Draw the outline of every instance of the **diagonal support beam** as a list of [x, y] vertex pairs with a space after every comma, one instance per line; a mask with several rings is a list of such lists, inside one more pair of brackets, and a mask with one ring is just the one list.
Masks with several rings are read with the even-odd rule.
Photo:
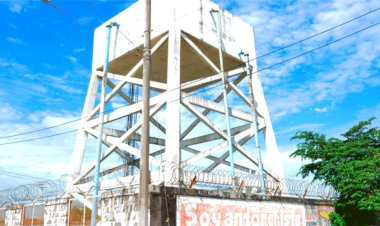
[[[140, 101], [129, 106], [126, 106], [122, 108], [116, 110], [112, 112], [105, 116], [104, 123], [107, 123], [121, 118], [134, 113], [143, 111], [142, 110], [142, 104], [144, 104]], [[151, 107], [157, 105], [157, 104], [167, 100], [167, 93], [163, 93], [151, 98], [150, 105]], [[96, 118], [91, 120], [87, 122], [85, 126], [88, 127], [94, 127], [100, 124], [100, 120]]]
[[[227, 141], [225, 140], [208, 149], [201, 152], [189, 158], [184, 161], [182, 161], [181, 166], [191, 165], [193, 163], [214, 153], [223, 149], [227, 146]], [[238, 134], [233, 139], [240, 140], [247, 136], [251, 133], [250, 130], [246, 130]]]
[[181, 36], [193, 49], [197, 54], [200, 58], [201, 57], [204, 62], [208, 64], [216, 73], [220, 73], [220, 69], [208, 58], [206, 54], [201, 51], [197, 46], [186, 34], [182, 32]]
[[[82, 203], [88, 208], [91, 210], [92, 210], [92, 202], [88, 201], [85, 197], [77, 193], [71, 193], [72, 196], [76, 199]], [[101, 214], [99, 210], [98, 215], [101, 216], [100, 214]]]
[[249, 97], [244, 96], [246, 95], [234, 84], [235, 83], [229, 82], [229, 85], [236, 94], [249, 106], [250, 106], [250, 102], [248, 98]]
[[[220, 136], [216, 133], [211, 133], [206, 135], [195, 137], [188, 139], [182, 141], [181, 144], [182, 147], [185, 147], [198, 144], [207, 142], [215, 140], [220, 139]], [[246, 124], [244, 125], [232, 128], [231, 130], [231, 134], [234, 136], [239, 133], [248, 129], [251, 128], [251, 124]], [[226, 130], [223, 130], [224, 133], [226, 133]]]
[[[106, 136], [106, 140], [107, 138], [107, 136], [116, 137], [121, 137], [126, 131], [109, 128], [104, 128], [103, 132]], [[165, 146], [165, 139], [154, 137], [150, 136], [150, 144], [153, 144], [161, 146]], [[137, 133], [136, 133], [130, 136], [129, 140], [141, 141], [141, 135]]]
[[[118, 149], [116, 149], [115, 152], [120, 156], [123, 158], [128, 160], [129, 161], [135, 161], [132, 158], [127, 155], [122, 151]], [[91, 128], [86, 128], [85, 131], [89, 134], [93, 136], [93, 137], [97, 139], [98, 137], [98, 132], [95, 130]], [[112, 146], [112, 144], [109, 140], [108, 137], [103, 135], [102, 141], [104, 145], [106, 145], [108, 147]]]
[[[158, 129], [164, 133], [166, 133], [166, 131], [165, 127], [161, 125], [158, 121], [153, 118], [150, 119], [150, 120], [152, 124], [158, 128]], [[123, 99], [127, 101], [129, 105], [134, 104], [135, 102], [121, 90], [119, 90], [118, 93]], [[115, 85], [109, 80], [107, 80], [108, 85], [113, 89], [115, 88]]]
[[[250, 153], [244, 148], [240, 145], [236, 145], [235, 148], [244, 156], [252, 162], [258, 165], [258, 160]], [[268, 175], [274, 179], [274, 180], [279, 181], [279, 179], [278, 175], [271, 170], [267, 167], [263, 166], [264, 170]]]
[[[181, 90], [182, 90], [186, 92], [190, 92], [205, 86], [210, 85], [214, 83], [218, 82], [222, 80], [223, 74], [221, 73], [217, 73], [217, 74], [203, 78], [187, 82], [183, 84], [182, 83]], [[239, 74], [246, 74], [245, 70], [243, 68], [239, 68], [226, 72], [225, 73], [228, 78], [229, 78]]]
[[[116, 145], [119, 149], [123, 150], [137, 157], [138, 160], [141, 156], [141, 151], [125, 143], [120, 142], [119, 139], [111, 137], [109, 137], [112, 143], [112, 144]], [[149, 156], [149, 160], [153, 165], [158, 166], [159, 164], [158, 160], [151, 156]]]
[[[220, 164], [224, 161], [229, 157], [229, 151], [226, 151], [223, 155], [218, 158], [219, 159], [213, 162], [215, 163], [213, 163], [204, 170], [204, 172], [210, 172], [214, 169]], [[243, 145], [254, 135], [252, 134], [251, 134], [244, 137], [240, 140], [238, 142], [239, 145]]]
[[227, 140], [227, 135], [220, 129], [214, 124], [205, 116], [194, 107], [193, 107], [189, 101], [185, 98], [186, 99], [182, 99], [182, 103], [185, 108], [186, 108], [191, 112], [210, 128], [212, 130], [216, 133], [220, 135], [223, 139]]
[[[209, 109], [213, 111], [225, 114], [225, 109], [223, 105], [218, 103], [207, 100], [198, 96], [188, 96], [188, 94], [182, 92], [181, 97], [183, 100], [185, 96], [189, 103], [204, 108]], [[253, 119], [251, 114], [246, 112], [243, 112], [239, 110], [232, 108], [229, 107], [228, 110], [230, 116], [248, 122], [253, 122]]]
[[[127, 77], [124, 75], [117, 74], [113, 73], [109, 73], [108, 76], [108, 78], [114, 79], [120, 81], [125, 81], [128, 83], [135, 84], [133, 85], [141, 86], [143, 85], [143, 81], [141, 78], [131, 77]], [[150, 81], [150, 85], [151, 89], [159, 92], [163, 92], [167, 90], [167, 85], [168, 84], [155, 81]], [[97, 75], [100, 77], [103, 75], [99, 74]]]
[[[108, 102], [123, 86], [127, 83], [126, 78], [118, 83], [106, 97], [105, 99], [105, 103], [109, 103]], [[143, 64], [143, 59], [141, 59], [131, 70], [125, 77], [128, 78], [134, 76], [141, 67]], [[167, 39], [168, 35], [169, 34], [166, 34], [160, 39], [152, 49], [151, 52], [152, 55], [160, 48]], [[91, 112], [88, 116], [88, 118], [90, 118], [98, 112], [100, 108], [100, 105], [97, 105]]]
[[[215, 132], [219, 134], [223, 139], [227, 140], [227, 135], [221, 130], [212, 123], [202, 114], [197, 110], [185, 99], [183, 99], [182, 102], [185, 107], [195, 115], [202, 121], [211, 129]], [[212, 148], [195, 156], [194, 156], [187, 160], [182, 163], [185, 165], [187, 165], [206, 156], [211, 154], [204, 154], [209, 152], [213, 153], [223, 148], [227, 145], [227, 141], [223, 141]], [[248, 159], [257, 165], [258, 165], [258, 160], [240, 145], [233, 142], [232, 144], [234, 148], [238, 151]], [[277, 175], [270, 170], [266, 168], [265, 171], [267, 174], [275, 179], [278, 179]], [[249, 130], [247, 130], [248, 134], [249, 134], [253, 133]]]
[[[118, 91], [117, 89], [117, 94], [119, 95], [130, 104], [133, 104], [134, 103], [133, 100], [120, 89]], [[108, 78], [107, 80], [107, 84], [111, 89], [115, 89], [116, 85], [111, 81]]]
[[[138, 130], [141, 126], [142, 124], [142, 120], [139, 120], [136, 124], [131, 127], [128, 131], [121, 136], [118, 140], [119, 143], [122, 143]], [[101, 162], [106, 158], [114, 151], [118, 148], [118, 145], [114, 144], [108, 148], [104, 153], [100, 161]], [[166, 102], [164, 99], [163, 101], [156, 106], [152, 109], [150, 109], [149, 117], [150, 116], [151, 117], [157, 113], [163, 106]], [[85, 173], [79, 176], [74, 180], [73, 184], [75, 184], [79, 182], [82, 178], [86, 176], [95, 168], [95, 164], [85, 171]]]
[[[220, 162], [219, 164], [223, 164], [227, 166], [230, 166], [230, 162], [225, 160], [221, 160], [215, 156], [209, 155], [210, 156], [206, 156], [206, 158], [215, 162], [217, 161], [221, 161]], [[252, 171], [253, 170], [249, 168], [235, 163], [235, 168], [240, 170], [244, 172], [251, 173]], [[186, 151], [194, 154], [198, 154], [202, 151], [199, 151], [189, 147], [181, 147]]]
[[[201, 120], [198, 118], [194, 120], [181, 135], [181, 140], [185, 138], [199, 123]], [[244, 79], [245, 75], [243, 74], [242, 74], [232, 82], [235, 84], [237, 84], [239, 83]], [[223, 98], [223, 94], [221, 94], [216, 98], [215, 98], [214, 102], [219, 103]], [[212, 111], [208, 109], [205, 110], [201, 113], [206, 116]], [[231, 89], [229, 86], [226, 91], [227, 91], [228, 94], [231, 90]]]

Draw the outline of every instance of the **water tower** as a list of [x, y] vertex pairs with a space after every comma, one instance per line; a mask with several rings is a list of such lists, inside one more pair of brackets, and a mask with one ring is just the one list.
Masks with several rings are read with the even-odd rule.
[[[270, 160], [264, 163], [263, 170], [265, 177], [279, 180], [283, 175], [274, 134], [259, 75], [257, 71], [254, 32], [253, 27], [209, 0], [186, 1], [164, 0], [153, 0], [152, 5], [152, 63], [150, 111], [150, 146], [151, 183], [164, 184], [171, 186], [189, 185], [195, 178], [186, 176], [187, 169], [195, 167], [205, 175], [221, 169], [226, 172], [237, 171], [230, 176], [232, 185], [240, 172], [259, 175], [257, 146], [263, 143], [261, 150], [266, 150]], [[96, 162], [82, 169], [83, 160], [96, 150], [90, 140], [102, 139], [103, 149], [101, 160], [103, 169], [100, 175], [103, 179], [101, 189], [115, 186], [115, 180], [126, 185], [136, 183], [131, 177], [139, 172], [141, 115], [142, 107], [141, 96], [138, 91], [142, 84], [142, 62], [144, 23], [144, 1], [138, 1], [96, 29], [94, 33], [94, 41], [92, 73], [83, 110], [81, 122], [74, 147], [71, 174], [75, 175], [74, 184], [79, 185], [89, 183]], [[109, 67], [103, 137], [98, 138], [100, 101], [99, 96], [100, 90], [99, 86], [103, 73], [106, 48], [107, 31], [106, 26], [111, 22], [117, 22], [120, 26], [111, 30], [109, 54]], [[196, 181], [203, 182], [198, 177]]]

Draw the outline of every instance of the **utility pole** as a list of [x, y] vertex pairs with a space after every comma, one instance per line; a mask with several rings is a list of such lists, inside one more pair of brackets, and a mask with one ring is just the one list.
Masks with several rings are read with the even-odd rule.
[[145, 28], [144, 35], [145, 39], [144, 43], [143, 64], [143, 98], [142, 121], [142, 134], [141, 147], [140, 170], [139, 208], [140, 208], [139, 221], [140, 226], [149, 226], [149, 171], [149, 121], [150, 99], [150, 85], [151, 63], [151, 0], [145, 0]]

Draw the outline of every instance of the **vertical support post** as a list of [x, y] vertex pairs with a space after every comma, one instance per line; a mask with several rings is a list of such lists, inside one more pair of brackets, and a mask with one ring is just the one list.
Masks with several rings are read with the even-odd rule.
[[252, 127], [254, 134], [255, 132], [255, 143], [257, 155], [258, 157], [259, 173], [261, 185], [261, 194], [265, 195], [266, 193], [265, 183], [263, 167], [261, 152], [258, 135], [258, 122], [257, 113], [255, 105], [255, 101], [252, 86], [252, 68], [250, 64], [248, 63], [250, 62], [249, 58], [249, 54], [244, 54], [245, 57], [246, 55], [246, 70], [248, 74], [248, 82], [250, 97], [250, 103], [252, 112], [253, 122], [252, 124], [253, 128]]
[[145, 0], [145, 29], [144, 34], [145, 38], [144, 43], [143, 68], [143, 98], [142, 121], [142, 135], [141, 146], [140, 169], [140, 177], [139, 200], [139, 206], [140, 210], [139, 215], [139, 226], [148, 226], [149, 224], [149, 160], [149, 121], [150, 99], [150, 85], [151, 63], [151, 0]]
[[66, 200], [68, 200], [67, 209], [67, 216], [66, 225], [64, 226], [70, 226], [71, 210], [72, 204], [72, 200], [68, 199]]
[[32, 211], [31, 222], [31, 226], [35, 225], [34, 224], [34, 215], [35, 209], [34, 211], [35, 204], [33, 200], [32, 207]]
[[99, 114], [100, 122], [98, 130], [98, 134], [96, 154], [96, 162], [94, 178], [94, 188], [92, 206], [91, 222], [91, 226], [95, 226], [96, 224], [97, 209], [98, 195], [100, 187], [99, 183], [100, 161], [101, 154], [102, 148], [102, 140], [103, 132], [104, 116], [105, 106], [106, 90], [107, 80], [108, 68], [109, 56], [110, 38], [111, 30], [112, 26], [119, 26], [116, 22], [111, 22], [107, 27], [106, 49], [105, 56], [105, 61], [103, 71], [102, 83], [101, 96]]
[[[176, 10], [177, 0], [172, 0], [171, 4], [172, 8], [171, 14], [170, 18], [171, 18], [169, 30], [168, 43], [168, 62], [167, 80], [168, 90], [170, 90], [170, 95], [168, 96], [166, 112], [167, 117], [166, 134], [165, 159], [168, 163], [176, 165], [180, 164], [181, 155], [180, 138], [180, 95], [180, 67], [181, 30], [178, 24], [176, 17]], [[179, 174], [179, 171], [170, 171], [170, 174]], [[180, 178], [177, 179], [181, 180]]]
[[230, 123], [229, 111], [228, 106], [227, 87], [228, 79], [226, 72], [224, 71], [223, 54], [222, 50], [223, 44], [222, 38], [221, 23], [221, 15], [220, 10], [211, 10], [211, 13], [217, 13], [218, 16], [217, 21], [217, 29], [219, 44], [219, 54], [220, 70], [223, 75], [222, 77], [223, 89], [224, 106], [226, 121], [227, 139], [230, 158], [231, 176], [233, 178], [235, 178], [234, 159], [233, 153], [233, 151], [234, 153], [232, 141], [233, 142], [231, 134]]
[[81, 225], [85, 226], [86, 224], [86, 205], [83, 204], [83, 209], [84, 207], [83, 214], [83, 221], [82, 219], [83, 224]]

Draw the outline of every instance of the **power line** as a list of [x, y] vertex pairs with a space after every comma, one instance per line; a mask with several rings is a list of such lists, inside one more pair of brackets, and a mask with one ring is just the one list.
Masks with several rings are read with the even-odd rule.
[[274, 50], [274, 51], [269, 52], [259, 56], [251, 60], [256, 60], [261, 58], [272, 54], [283, 50], [306, 41], [323, 34], [335, 29], [352, 22], [377, 11], [380, 10], [380, 6], [379, 8], [374, 9], [364, 14], [362, 14], [356, 17], [337, 25], [327, 29], [315, 34], [305, 38], [298, 41], [282, 47]]
[[[323, 45], [297, 55], [280, 62], [277, 63], [264, 68], [253, 72], [254, 74], [259, 72], [264, 71], [277, 66], [283, 64], [300, 57], [311, 53], [323, 48], [352, 36], [376, 26], [380, 24], [380, 22], [371, 25], [354, 32], [335, 40], [327, 43]], [[48, 138], [73, 132], [78, 131], [78, 129], [74, 129], [76, 130], [72, 130], [60, 133], [50, 135], [31, 139], [17, 141], [4, 143], [0, 143], [0, 146], [19, 143], [27, 142], [37, 140]], [[222, 85], [220, 84], [219, 84], [207, 89], [201, 90], [198, 92], [193, 93], [181, 98], [169, 101], [168, 103], [169, 103], [183, 99], [187, 97], [202, 93], [207, 91], [218, 87]], [[173, 89], [169, 91], [165, 91], [165, 92], [169, 92], [174, 90], [176, 89]], [[227, 71], [231, 69], [228, 69], [224, 71]], [[251, 59], [249, 62], [252, 61]], [[126, 106], [121, 106], [124, 107]]]
[[[90, 27], [88, 23], [84, 21], [79, 17], [64, 10], [56, 4], [55, 4], [50, 0], [40, 0], [43, 2], [48, 5], [50, 5], [61, 12], [65, 15], [71, 18], [76, 20], [82, 25], [86, 27], [91, 30], [93, 30], [94, 29]], [[119, 33], [130, 43], [134, 46], [134, 48], [137, 52], [141, 52], [131, 40], [119, 29], [118, 28]], [[93, 9], [97, 8], [91, 3], [91, 4], [86, 1], [86, 3], [90, 5]], [[98, 11], [97, 9], [96, 11]]]
[[58, 127], [65, 125], [70, 124], [77, 121], [80, 121], [82, 118], [78, 119], [77, 119], [69, 121], [59, 124], [54, 125], [49, 127], [44, 128], [31, 131], [21, 133], [17, 134], [9, 135], [5, 136], [1, 136], [0, 139], [10, 138], [24, 135], [27, 135], [43, 131]]
[[42, 180], [38, 180], [30, 178], [19, 176], [5, 173], [1, 173], [0, 171], [0, 175], [10, 177], [19, 179], [24, 180], [35, 182], [40, 181]]
[[52, 137], [66, 134], [74, 132], [79, 130], [77, 129], [73, 129], [75, 130], [64, 131], [66, 132], [57, 133], [45, 136], [39, 137], [28, 139], [16, 141], [3, 143], [0, 143], [0, 147], [1, 146], [12, 144], [23, 143], [33, 141], [44, 139]]
[[24, 174], [17, 173], [11, 172], [0, 170], [0, 174], [8, 176], [11, 176], [16, 177], [21, 179], [22, 176], [22, 179], [26, 178], [30, 180], [39, 181], [46, 180], [46, 178], [37, 177]]
[[[102, 17], [103, 20], [109, 20], [106, 17], [106, 16], [102, 10], [97, 7], [96, 6], [91, 0], [86, 0], [85, 2], [89, 5], [90, 5], [91, 8], [94, 9], [95, 12]], [[118, 26], [117, 30], [127, 41], [133, 45], [134, 49], [135, 50], [141, 54], [141, 50], [137, 48], [137, 46], [125, 35], [119, 27]]]
[[[274, 67], [279, 65], [290, 61], [300, 57], [311, 53], [335, 43], [343, 40], [354, 35], [369, 29], [376, 26], [380, 24], [380, 22], [378, 22], [376, 23], [361, 29], [348, 35], [342, 37], [333, 41], [327, 43], [323, 45], [318, 47], [302, 53], [293, 57], [287, 59], [278, 63], [274, 64], [256, 71], [256, 72], [253, 73], [257, 73]], [[250, 63], [253, 60], [249, 60]]]
[[48, 5], [52, 5], [51, 6], [59, 11], [65, 15], [75, 20], [76, 20], [82, 25], [90, 29], [92, 29], [89, 25], [88, 23], [87, 23], [77, 16], [74, 15], [64, 10], [60, 7], [54, 3], [50, 0], [40, 0], [43, 2]]
[[[305, 38], [299, 41], [290, 44], [259, 56], [250, 60], [251, 61], [259, 59], [283, 50], [311, 39], [327, 32], [335, 29], [352, 22], [377, 11], [380, 9], [380, 7], [372, 10], [366, 13], [360, 15], [354, 18], [332, 27], [318, 33]], [[0, 136], [0, 139], [2, 139], [20, 136], [29, 134], [43, 131], [75, 122], [84, 119], [89, 118], [87, 117], [83, 117], [85, 118], [81, 118], [52, 126], [41, 129], [36, 130], [17, 134], [6, 136]], [[57, 9], [62, 12], [66, 14], [66, 11], [65, 11], [54, 4], [49, 0], [41, 0], [45, 3], [50, 4]], [[95, 9], [98, 13], [101, 12], [90, 0], [86, 0], [87, 4], [88, 4]], [[80, 18], [72, 15], [71, 17], [77, 20], [80, 20]], [[235, 67], [240, 66], [240, 64], [227, 69], [228, 70], [224, 70], [227, 71]], [[125, 105], [120, 107], [112, 109], [113, 110], [128, 106], [129, 105]], [[164, 91], [167, 92], [176, 90], [179, 88], [175, 88], [175, 89]], [[276, 65], [272, 65], [267, 68], [268, 69], [273, 67], [277, 65], [276, 63]], [[128, 39], [121, 31], [120, 33], [127, 39]], [[105, 17], [103, 13], [102, 13], [101, 17]], [[281, 64], [285, 62], [280, 62], [277, 64]], [[262, 71], [263, 70], [260, 70], [255, 73]], [[136, 47], [130, 40], [129, 41]]]
[[36, 182], [36, 180], [28, 179], [29, 178], [19, 177], [14, 175], [10, 175], [2, 173], [0, 173], [0, 175], [6, 176], [9, 177], [16, 178], [24, 180]]

